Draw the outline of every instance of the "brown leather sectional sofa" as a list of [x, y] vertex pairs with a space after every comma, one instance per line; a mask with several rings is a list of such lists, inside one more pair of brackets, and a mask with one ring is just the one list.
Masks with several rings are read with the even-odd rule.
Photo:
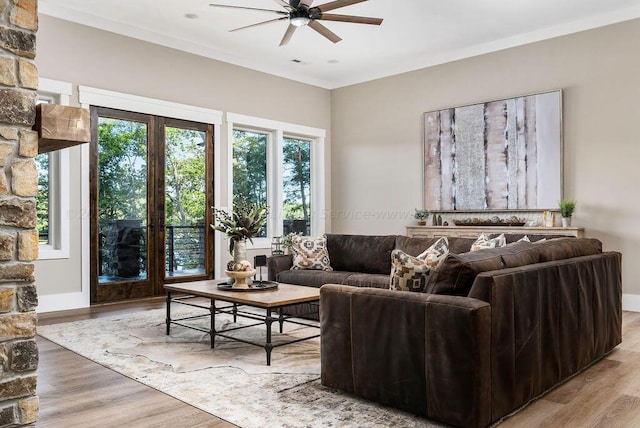
[[[286, 265], [287, 256], [269, 260], [270, 276], [282, 281], [322, 287], [320, 304], [322, 385], [337, 389], [455, 426], [482, 427], [497, 421], [603, 357], [621, 342], [621, 253], [602, 251], [601, 243], [594, 239], [560, 238], [538, 243], [517, 243], [501, 248], [467, 253], [473, 239], [450, 238], [451, 253], [438, 269], [430, 287], [431, 294], [388, 290], [389, 271], [383, 272], [382, 260], [395, 247], [416, 256], [435, 240], [423, 238], [328, 235], [328, 247], [332, 265], [345, 269], [332, 272], [292, 271], [276, 270]], [[507, 242], [517, 241], [522, 235], [512, 235]]]

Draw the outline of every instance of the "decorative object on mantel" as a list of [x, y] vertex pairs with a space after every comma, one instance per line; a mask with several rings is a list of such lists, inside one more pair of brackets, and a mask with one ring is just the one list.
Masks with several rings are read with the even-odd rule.
[[38, 153], [40, 154], [62, 149], [89, 142], [91, 139], [90, 130], [91, 130], [89, 109], [51, 104], [40, 104], [36, 106], [36, 122], [33, 129], [38, 132]]
[[430, 214], [429, 211], [425, 210], [421, 210], [415, 209], [414, 217], [417, 221], [417, 225], [422, 226], [426, 226], [427, 220]]
[[526, 221], [515, 216], [512, 216], [506, 219], [501, 219], [496, 216], [494, 216], [489, 219], [471, 218], [467, 218], [460, 220], [453, 219], [453, 221], [456, 226], [525, 226]]
[[562, 219], [562, 227], [571, 227], [571, 219], [576, 207], [576, 202], [572, 200], [562, 200], [559, 202], [559, 206]]
[[543, 212], [543, 226], [547, 228], [554, 227], [555, 220], [555, 216], [554, 212], [547, 210]]

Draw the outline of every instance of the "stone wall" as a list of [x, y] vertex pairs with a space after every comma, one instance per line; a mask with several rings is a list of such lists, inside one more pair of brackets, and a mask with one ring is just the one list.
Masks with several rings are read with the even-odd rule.
[[36, 53], [37, 9], [37, 0], [0, 0], [0, 427], [31, 425], [38, 419], [38, 399], [36, 395], [36, 371], [38, 364], [38, 351], [35, 339], [37, 319], [35, 311], [37, 304], [33, 261], [38, 257], [38, 235], [35, 229], [37, 220], [35, 202], [37, 190], [37, 171], [33, 157], [37, 155], [38, 145], [37, 133], [31, 130], [35, 120], [35, 105], [37, 97], [38, 71], [33, 61]]

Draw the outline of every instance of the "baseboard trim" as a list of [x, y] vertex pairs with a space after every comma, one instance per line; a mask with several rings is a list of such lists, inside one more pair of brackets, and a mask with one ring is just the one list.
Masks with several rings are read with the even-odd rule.
[[640, 312], [640, 295], [632, 294], [622, 294], [622, 309], [626, 311]]
[[74, 293], [70, 293], [47, 295], [38, 295], [38, 306], [35, 310], [39, 313], [51, 312], [65, 310], [84, 308], [90, 307], [90, 303], [86, 294], [81, 292]]

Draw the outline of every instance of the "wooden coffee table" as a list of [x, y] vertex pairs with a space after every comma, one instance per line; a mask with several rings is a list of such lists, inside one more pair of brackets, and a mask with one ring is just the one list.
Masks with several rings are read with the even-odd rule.
[[[319, 333], [315, 335], [275, 344], [272, 343], [272, 322], [278, 322], [282, 333], [285, 322], [311, 327], [320, 328], [318, 324], [310, 324], [283, 314], [283, 309], [289, 306], [301, 303], [319, 303], [319, 292], [318, 288], [279, 283], [278, 288], [256, 291], [226, 291], [218, 289], [219, 280], [207, 280], [201, 281], [163, 285], [167, 293], [166, 300], [166, 334], [170, 335], [170, 328], [172, 324], [201, 331], [210, 335], [211, 348], [215, 347], [215, 337], [218, 336], [265, 348], [267, 365], [271, 365], [271, 352], [274, 347], [282, 346], [318, 337]], [[258, 343], [231, 336], [226, 333], [259, 325], [266, 324], [266, 338], [265, 343]], [[217, 331], [215, 327], [215, 314], [232, 314], [234, 322], [240, 317], [256, 320], [261, 322]], [[179, 318], [171, 318], [171, 304], [181, 304], [208, 310], [208, 314]], [[200, 318], [210, 316], [210, 329], [187, 324], [182, 321]], [[207, 298], [211, 301], [209, 307], [189, 301], [197, 297]], [[242, 310], [242, 306], [264, 309], [265, 315], [258, 314]], [[216, 301], [230, 303], [230, 305], [216, 307]], [[180, 296], [173, 295], [178, 292]], [[275, 310], [276, 316], [272, 315]]]

